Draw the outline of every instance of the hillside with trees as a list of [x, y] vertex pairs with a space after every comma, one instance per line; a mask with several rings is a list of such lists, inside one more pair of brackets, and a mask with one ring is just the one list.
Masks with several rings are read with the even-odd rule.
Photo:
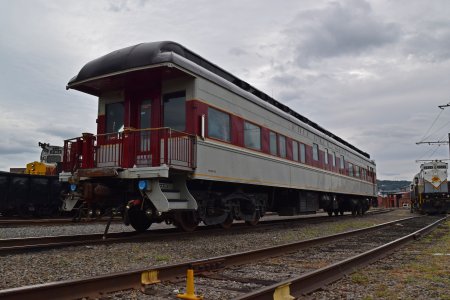
[[408, 190], [411, 183], [410, 181], [402, 180], [398, 181], [392, 180], [377, 180], [378, 191], [381, 192], [395, 192], [403, 190]]

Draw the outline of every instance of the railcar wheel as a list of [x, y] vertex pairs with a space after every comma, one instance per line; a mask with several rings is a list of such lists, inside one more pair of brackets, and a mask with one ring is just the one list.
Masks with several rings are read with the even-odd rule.
[[362, 205], [361, 204], [358, 206], [357, 215], [362, 216], [363, 216], [364, 212], [363, 214], [364, 211]]
[[176, 212], [174, 215], [174, 225], [179, 228], [183, 230], [183, 231], [190, 232], [194, 231], [197, 227], [200, 221], [195, 212]]
[[232, 215], [229, 214], [226, 220], [219, 225], [224, 229], [230, 229], [232, 226], [232, 224], [234, 220], [232, 216]]
[[25, 204], [21, 204], [17, 206], [17, 212], [19, 216], [19, 217], [24, 218], [30, 218], [32, 217], [32, 213], [29, 210], [28, 206]]
[[329, 217], [330, 215], [330, 218], [333, 214], [333, 213], [330, 209], [329, 211], [327, 211]]
[[245, 224], [249, 226], [254, 226], [258, 224], [260, 219], [260, 217], [259, 213], [256, 213], [253, 219], [251, 220], [249, 220], [245, 221]]
[[254, 219], [256, 220], [246, 221], [245, 220], [245, 224], [249, 226], [254, 226], [258, 224], [259, 223], [259, 219]]
[[151, 225], [152, 223], [146, 215], [144, 211], [139, 209], [138, 207], [132, 207], [127, 211], [129, 224], [137, 231], [139, 232], [143, 232], [147, 230]]

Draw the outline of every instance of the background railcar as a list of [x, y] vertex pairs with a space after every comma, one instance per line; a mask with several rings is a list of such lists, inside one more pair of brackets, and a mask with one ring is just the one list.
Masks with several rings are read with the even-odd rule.
[[447, 177], [448, 164], [439, 160], [435, 160], [421, 164], [419, 173], [415, 175], [411, 187], [411, 211], [430, 214], [443, 213], [450, 212], [450, 200], [449, 187]]
[[61, 203], [60, 195], [61, 185], [57, 176], [32, 175], [28, 174], [18, 174], [6, 172], [0, 172], [0, 216], [12, 216], [29, 217], [34, 216], [38, 217], [47, 216], [53, 216], [58, 214]]
[[336, 214], [345, 212], [362, 213], [368, 209], [370, 200], [376, 196], [375, 164], [368, 154], [362, 151], [243, 81], [173, 41], [141, 44], [118, 50], [86, 64], [68, 84], [67, 88], [81, 91], [98, 97], [97, 135], [85, 134], [81, 137], [65, 141], [63, 171], [59, 179], [67, 184], [64, 206], [68, 211], [82, 203], [87, 207], [98, 205], [123, 207], [126, 222], [138, 230], [145, 230], [154, 222], [172, 222], [186, 230], [193, 230], [200, 220], [207, 224], [220, 224], [227, 228], [235, 218], [254, 225], [268, 210], [284, 215], [315, 212], [319, 209]]
[[38, 143], [41, 149], [40, 161], [36, 161], [28, 163], [25, 168], [14, 168], [18, 172], [0, 172], [0, 216], [41, 217], [53, 216], [58, 214], [61, 206], [61, 200], [60, 193], [62, 188], [57, 175], [61, 168], [63, 149], [61, 146], [53, 146], [47, 143]]

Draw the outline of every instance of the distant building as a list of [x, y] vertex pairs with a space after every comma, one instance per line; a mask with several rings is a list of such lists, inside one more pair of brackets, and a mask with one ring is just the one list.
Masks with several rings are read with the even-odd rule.
[[378, 197], [378, 207], [386, 208], [401, 207], [410, 206], [411, 200], [409, 191], [401, 191], [399, 192], [387, 192], [384, 194], [379, 194]]

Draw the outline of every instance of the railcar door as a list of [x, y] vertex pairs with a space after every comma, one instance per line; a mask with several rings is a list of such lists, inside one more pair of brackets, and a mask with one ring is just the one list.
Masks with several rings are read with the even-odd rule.
[[143, 93], [137, 95], [138, 108], [137, 111], [137, 126], [140, 132], [136, 136], [136, 166], [140, 167], [147, 166], [159, 166], [160, 148], [159, 141], [161, 122], [160, 112], [161, 104], [159, 93], [150, 93], [142, 94]]

